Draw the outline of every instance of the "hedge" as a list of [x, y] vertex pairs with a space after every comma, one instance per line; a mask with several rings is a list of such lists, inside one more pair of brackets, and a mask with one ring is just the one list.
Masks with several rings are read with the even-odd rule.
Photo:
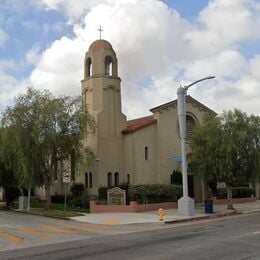
[[182, 186], [180, 185], [155, 184], [154, 184], [143, 184], [139, 185], [130, 185], [128, 189], [128, 195], [131, 197], [135, 197], [139, 204], [157, 203], [169, 201], [177, 201], [182, 195]]
[[[127, 204], [132, 200], [136, 200], [140, 204], [146, 204], [153, 203], [168, 202], [177, 201], [182, 195], [182, 186], [180, 185], [155, 184], [148, 184], [132, 185], [122, 184], [118, 186], [117, 186], [124, 190], [126, 190], [126, 200]], [[101, 186], [98, 190], [98, 198], [101, 202], [105, 200], [107, 200], [107, 190], [113, 188], [111, 187], [107, 187]]]
[[[232, 197], [235, 198], [245, 198], [253, 196], [255, 196], [255, 190], [254, 188], [244, 187], [236, 187], [232, 188]], [[226, 199], [227, 197], [227, 193], [226, 188], [217, 188], [216, 197], [218, 199]]]

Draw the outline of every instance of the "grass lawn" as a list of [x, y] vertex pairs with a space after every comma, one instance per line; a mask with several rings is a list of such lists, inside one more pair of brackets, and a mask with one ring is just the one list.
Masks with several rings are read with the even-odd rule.
[[[85, 213], [89, 213], [89, 209], [77, 208], [72, 208], [68, 206], [66, 207], [66, 211], [64, 211], [64, 204], [60, 203], [53, 203], [51, 204], [52, 208], [49, 210], [45, 210], [44, 208], [45, 204], [44, 201], [31, 201], [30, 208], [30, 212], [28, 213], [44, 216], [53, 217], [60, 218], [60, 217], [64, 218], [78, 216], [84, 215], [79, 212]], [[14, 209], [17, 209], [18, 207], [18, 203], [15, 203], [15, 205]], [[8, 209], [3, 205], [1, 205], [0, 208], [4, 209]], [[27, 212], [25, 209], [23, 212]], [[10, 210], [12, 210], [11, 207]]]
[[[31, 201], [30, 207], [33, 208], [39, 208], [43, 209], [45, 204], [45, 202], [43, 201]], [[69, 207], [67, 204], [66, 209], [66, 211], [81, 212], [85, 213], [89, 213], [89, 209], [85, 208], [75, 208]], [[52, 207], [51, 210], [59, 210], [64, 211], [64, 204], [62, 203], [52, 203], [51, 206]]]
[[[66, 210], [67, 211], [61, 210], [57, 210], [53, 209], [49, 210], [46, 210], [42, 208], [31, 208], [30, 211], [30, 213], [43, 216], [54, 217], [58, 218], [62, 217], [63, 218], [79, 216], [84, 215], [78, 212]], [[26, 212], [28, 211], [23, 211]]]

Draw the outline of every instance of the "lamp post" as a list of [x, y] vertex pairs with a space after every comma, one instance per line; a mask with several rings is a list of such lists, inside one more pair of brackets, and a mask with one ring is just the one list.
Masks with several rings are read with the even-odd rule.
[[182, 168], [183, 190], [183, 197], [181, 197], [178, 201], [178, 213], [181, 215], [189, 216], [193, 216], [195, 213], [194, 204], [194, 200], [188, 196], [187, 170], [186, 149], [186, 103], [185, 99], [187, 92], [188, 88], [202, 81], [215, 78], [214, 76], [210, 76], [203, 78], [183, 87], [181, 85], [177, 90], [177, 100], [178, 114], [180, 133], [181, 142], [182, 162]]

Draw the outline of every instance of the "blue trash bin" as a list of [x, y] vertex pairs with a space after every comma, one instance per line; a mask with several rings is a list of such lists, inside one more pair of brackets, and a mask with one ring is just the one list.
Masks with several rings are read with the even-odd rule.
[[205, 212], [206, 214], [210, 214], [213, 213], [213, 200], [205, 200], [204, 202], [205, 208]]

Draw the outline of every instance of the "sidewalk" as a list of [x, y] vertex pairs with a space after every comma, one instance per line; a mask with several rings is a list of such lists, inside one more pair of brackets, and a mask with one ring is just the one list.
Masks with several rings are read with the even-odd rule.
[[[237, 214], [250, 213], [260, 211], [260, 199], [255, 202], [234, 204], [235, 211], [229, 210], [226, 209], [227, 205], [214, 205], [214, 214], [204, 214], [204, 205], [200, 204], [200, 205], [197, 204], [195, 208], [195, 215], [192, 217], [187, 217], [178, 215], [178, 209], [171, 209], [165, 210], [164, 222], [169, 224], [170, 223], [174, 223], [199, 220], [210, 218], [215, 218], [220, 217]], [[140, 223], [156, 223], [163, 222], [158, 220], [158, 211], [149, 211], [151, 212], [133, 213], [90, 213], [83, 216], [77, 217], [71, 217], [70, 219], [82, 222], [97, 224], [116, 225]]]

